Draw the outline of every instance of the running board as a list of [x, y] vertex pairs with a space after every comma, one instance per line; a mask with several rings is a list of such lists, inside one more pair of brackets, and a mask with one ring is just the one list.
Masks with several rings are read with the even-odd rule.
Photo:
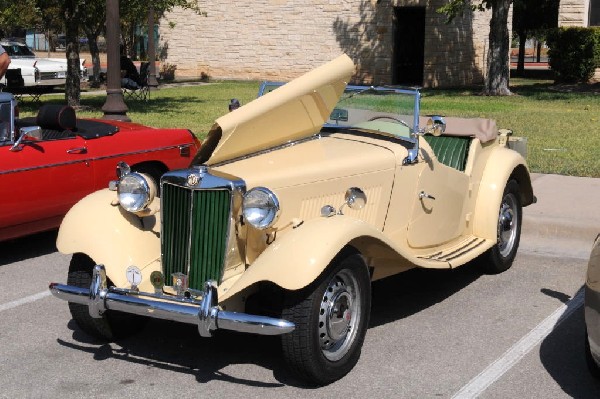
[[[473, 236], [464, 237], [460, 242], [430, 254], [425, 254], [417, 257], [426, 260], [447, 262], [454, 266], [456, 265], [451, 261], [464, 256], [472, 252], [477, 252], [476, 256], [469, 256], [469, 260], [474, 258], [486, 250], [491, 247], [489, 240]], [[461, 264], [466, 262], [457, 262]]]

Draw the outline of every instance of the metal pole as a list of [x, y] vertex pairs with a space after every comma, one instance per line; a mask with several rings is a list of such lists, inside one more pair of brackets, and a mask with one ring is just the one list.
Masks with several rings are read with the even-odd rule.
[[106, 0], [106, 30], [107, 52], [107, 98], [105, 103], [102, 108], [104, 114], [103, 119], [126, 121], [131, 121], [126, 114], [128, 108], [124, 101], [123, 94], [121, 89], [120, 62], [120, 53], [119, 49], [120, 35], [119, 0]]
[[148, 51], [149, 69], [148, 84], [151, 90], [158, 90], [158, 82], [156, 76], [156, 52], [154, 36], [154, 9], [151, 3], [148, 10]]

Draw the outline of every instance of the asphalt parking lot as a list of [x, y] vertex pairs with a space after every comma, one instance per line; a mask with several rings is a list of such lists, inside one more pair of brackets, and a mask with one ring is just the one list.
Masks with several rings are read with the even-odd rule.
[[[481, 274], [476, 265], [468, 265], [453, 271], [437, 270], [415, 270], [374, 283], [371, 322], [359, 364], [347, 377], [326, 387], [315, 389], [304, 386], [287, 372], [280, 355], [278, 338], [225, 333], [210, 339], [201, 339], [193, 326], [151, 320], [137, 336], [109, 344], [93, 341], [81, 332], [70, 319], [66, 303], [50, 296], [46, 288], [51, 281], [65, 282], [69, 257], [56, 252], [54, 245], [56, 233], [47, 233], [0, 244], [0, 398], [150, 397], [280, 398], [285, 396], [399, 398], [595, 398], [600, 397], [600, 383], [591, 378], [586, 369], [583, 348], [583, 313], [581, 292], [587, 263], [586, 243], [589, 226], [576, 226], [583, 239], [576, 245], [554, 245], [556, 234], [564, 234], [556, 220], [547, 220], [543, 227], [535, 222], [552, 216], [539, 195], [557, 183], [540, 176], [536, 189], [541, 205], [526, 209], [522, 245], [513, 267], [505, 273], [493, 276]], [[579, 212], [586, 212], [585, 206], [579, 205]], [[571, 231], [568, 238], [574, 240], [576, 235]]]

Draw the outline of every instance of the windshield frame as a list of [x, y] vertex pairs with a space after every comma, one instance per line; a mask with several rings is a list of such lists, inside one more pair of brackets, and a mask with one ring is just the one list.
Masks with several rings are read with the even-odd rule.
[[[413, 122], [410, 128], [410, 137], [396, 137], [399, 139], [409, 141], [410, 143], [418, 145], [418, 141], [416, 135], [420, 130], [419, 122], [421, 97], [420, 88], [384, 86], [350, 85], [347, 85], [342, 96], [337, 104], [342, 102], [349, 97], [363, 93], [381, 92], [392, 93], [403, 95], [413, 96]], [[262, 81], [259, 89], [257, 98], [262, 96], [272, 91], [285, 84], [285, 82], [277, 81]], [[333, 129], [346, 130], [356, 129], [356, 127], [349, 125], [340, 125], [336, 123], [324, 123], [323, 128], [329, 130]], [[371, 131], [376, 134], [384, 134], [377, 131]]]

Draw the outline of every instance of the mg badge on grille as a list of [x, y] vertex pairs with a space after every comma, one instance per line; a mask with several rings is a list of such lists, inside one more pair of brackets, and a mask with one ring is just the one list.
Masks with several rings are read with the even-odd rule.
[[187, 178], [187, 182], [189, 186], [196, 186], [199, 182], [199, 176], [195, 174], [189, 174]]

